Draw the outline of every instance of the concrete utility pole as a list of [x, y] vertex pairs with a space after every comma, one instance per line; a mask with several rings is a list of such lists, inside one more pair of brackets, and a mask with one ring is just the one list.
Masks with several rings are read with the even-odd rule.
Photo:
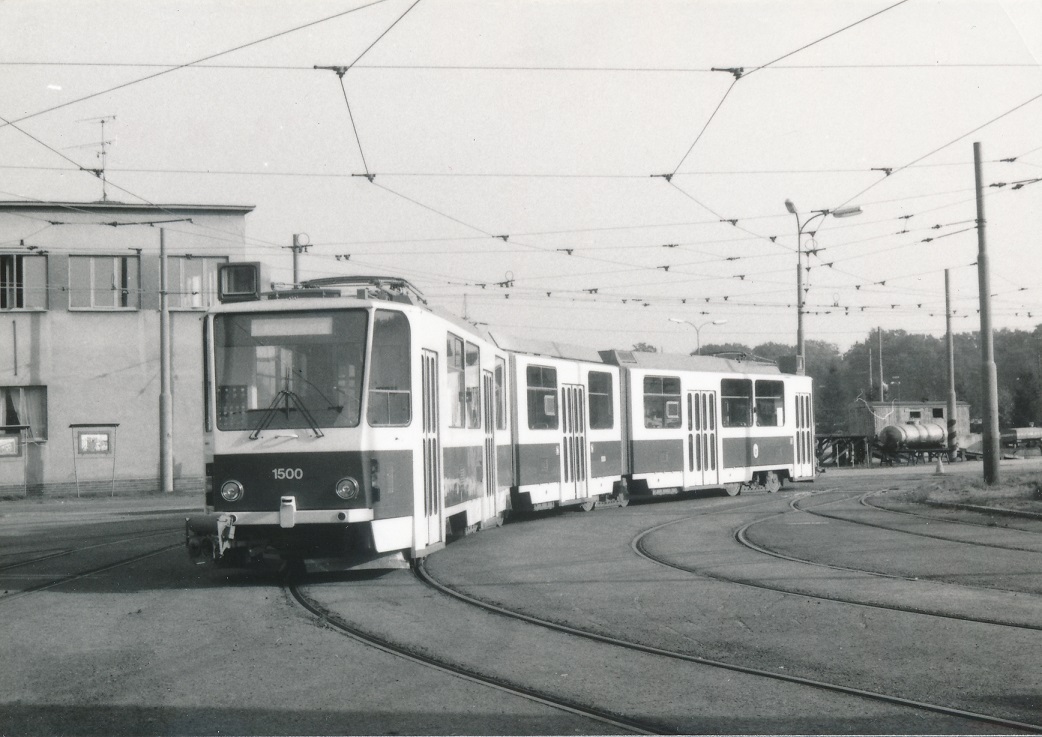
[[884, 402], [886, 398], [885, 393], [886, 393], [883, 369], [882, 340], [882, 328], [878, 326], [877, 331], [878, 362], [879, 384], [879, 401]]
[[294, 285], [299, 284], [299, 254], [306, 251], [310, 247], [309, 238], [306, 234], [293, 234], [293, 245], [291, 246], [292, 254], [292, 280]]
[[997, 371], [995, 362], [991, 313], [990, 276], [985, 234], [985, 223], [980, 142], [973, 143], [976, 197], [978, 244], [979, 249], [978, 266], [981, 338], [982, 348], [982, 399], [984, 404], [983, 421], [984, 482], [989, 486], [999, 483], [1000, 438], [998, 414]]
[[161, 491], [165, 493], [172, 493], [174, 489], [173, 474], [173, 443], [172, 420], [170, 317], [168, 299], [168, 276], [165, 234], [165, 229], [160, 228], [160, 388], [159, 411], [160, 439], [160, 469]]
[[952, 326], [951, 295], [950, 284], [950, 270], [946, 268], [944, 273], [945, 287], [946, 309], [947, 372], [948, 376], [947, 413], [947, 424], [949, 461], [954, 461], [957, 448], [957, 440], [955, 428], [957, 411], [956, 402], [954, 351], [954, 336]]

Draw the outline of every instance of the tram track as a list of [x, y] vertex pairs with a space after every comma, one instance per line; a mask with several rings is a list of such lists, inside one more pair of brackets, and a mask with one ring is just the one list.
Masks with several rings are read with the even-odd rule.
[[[183, 540], [151, 550], [70, 574], [56, 577], [51, 580], [10, 593], [0, 593], [0, 605], [8, 603], [59, 586], [145, 560], [176, 548], [183, 547]], [[44, 556], [39, 562], [60, 556]], [[146, 537], [155, 537], [154, 533]]]
[[489, 687], [505, 693], [589, 719], [610, 728], [636, 734], [677, 734], [661, 724], [627, 718], [618, 714], [540, 691], [454, 663], [448, 659], [436, 656], [372, 633], [350, 623], [336, 613], [307, 596], [300, 584], [291, 582], [284, 585], [292, 600], [326, 626], [362, 644], [406, 660], [470, 682]]
[[[1030, 631], [1042, 631], [1042, 624], [1019, 623], [988, 617], [973, 617], [936, 611], [918, 607], [868, 602], [836, 596], [828, 596], [744, 580], [682, 565], [652, 553], [643, 545], [643, 538], [665, 527], [690, 519], [689, 517], [663, 524], [645, 531], [634, 540], [634, 549], [638, 554], [664, 566], [725, 583], [777, 593], [874, 609], [894, 611], [933, 617], [961, 622], [970, 622]], [[789, 513], [781, 512], [750, 521], [738, 528], [732, 533], [737, 543], [759, 554], [794, 563], [878, 578], [913, 583], [923, 581], [919, 577], [899, 575], [812, 560], [782, 553], [753, 543], [746, 534], [751, 527]], [[943, 582], [948, 586], [971, 590], [1006, 592], [1006, 590], [989, 587], [978, 587], [955, 583]], [[855, 495], [851, 494], [838, 499], [826, 500], [822, 505], [847, 501]], [[791, 499], [788, 506], [795, 511], [807, 511], [797, 506], [801, 499]], [[1034, 596], [1023, 592], [1016, 592], [1021, 597]]]
[[[469, 595], [435, 579], [421, 562], [414, 570], [415, 575], [425, 584], [445, 595], [488, 612], [557, 632], [629, 651], [642, 653], [715, 669], [739, 673], [807, 687], [822, 691], [850, 696], [1005, 728], [1042, 734], [1042, 723], [1035, 724], [957, 708], [809, 678], [657, 647], [591, 631], [527, 614]], [[654, 530], [683, 520], [677, 520], [650, 529]]]
[[76, 547], [68, 547], [53, 549], [35, 557], [18, 560], [12, 562], [0, 564], [0, 573], [11, 570], [78, 554], [102, 548], [109, 547], [154, 537], [165, 534], [180, 534], [180, 530], [166, 530], [168, 531], [150, 532], [94, 544]]
[[[808, 508], [800, 505], [798, 500], [794, 500], [793, 509], [802, 512], [816, 516], [856, 525], [949, 542], [1017, 552], [1040, 553], [1039, 548], [1023, 547], [990, 543], [977, 540], [966, 540], [940, 534], [903, 529], [884, 524], [855, 519], [839, 514], [821, 511], [816, 507]], [[877, 490], [863, 493], [858, 497], [858, 503], [867, 508], [886, 513], [903, 514], [942, 524], [957, 526], [977, 527], [985, 529], [995, 529], [989, 526], [978, 523], [932, 517], [899, 510], [893, 510], [867, 503], [867, 499], [886, 491]], [[837, 500], [830, 500], [818, 506], [823, 506], [844, 501], [849, 501], [850, 497]], [[1025, 535], [1039, 535], [1039, 533], [1023, 530], [1016, 531]]]

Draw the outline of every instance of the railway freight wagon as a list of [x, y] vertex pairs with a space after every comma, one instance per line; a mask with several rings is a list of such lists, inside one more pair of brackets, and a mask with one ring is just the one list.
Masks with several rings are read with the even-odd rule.
[[409, 283], [393, 277], [342, 277], [308, 282], [301, 288], [260, 295], [258, 266], [228, 263], [219, 270], [220, 305], [204, 321], [207, 514], [186, 519], [186, 541], [192, 557], [240, 565], [272, 554], [290, 561], [329, 558], [339, 565], [414, 560], [441, 548], [449, 537], [502, 522], [512, 509], [534, 510], [571, 506], [586, 510], [607, 502], [624, 505], [630, 497], [722, 487], [732, 494], [753, 485], [775, 492], [784, 481], [814, 478], [811, 380], [756, 361], [592, 350], [543, 342], [509, 340], [432, 309]]

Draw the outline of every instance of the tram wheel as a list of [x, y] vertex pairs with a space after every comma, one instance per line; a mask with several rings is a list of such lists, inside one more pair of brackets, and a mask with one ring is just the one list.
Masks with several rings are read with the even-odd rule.
[[724, 485], [725, 490], [728, 496], [732, 497], [737, 496], [741, 493], [742, 483], [729, 483]]
[[775, 493], [779, 491], [782, 485], [781, 479], [775, 471], [765, 472], [763, 479], [763, 486], [768, 493]]

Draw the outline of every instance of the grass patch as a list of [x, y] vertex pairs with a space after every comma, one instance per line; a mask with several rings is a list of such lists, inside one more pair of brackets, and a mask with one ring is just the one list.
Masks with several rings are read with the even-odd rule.
[[1019, 511], [1042, 513], [1042, 472], [1023, 472], [1003, 473], [999, 484], [987, 487], [979, 476], [955, 475], [936, 478], [930, 483], [893, 496], [911, 502], [930, 502], [995, 507]]

